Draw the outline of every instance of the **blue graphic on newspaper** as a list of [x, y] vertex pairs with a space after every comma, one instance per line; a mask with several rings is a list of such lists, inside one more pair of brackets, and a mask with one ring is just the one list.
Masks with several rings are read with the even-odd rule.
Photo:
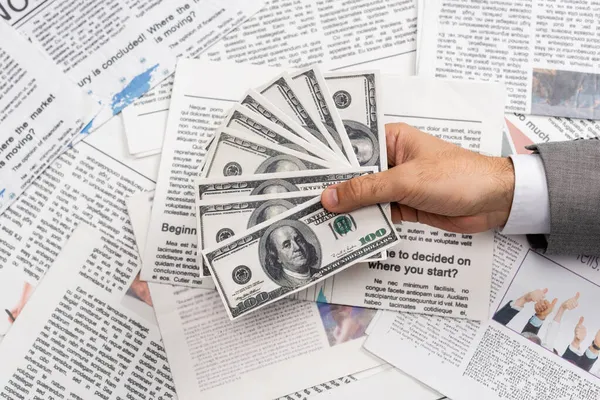
[[93, 126], [94, 120], [93, 118], [80, 132], [80, 134], [85, 135], [89, 134]]
[[113, 115], [118, 115], [121, 111], [135, 100], [140, 97], [151, 89], [151, 83], [153, 80], [155, 73], [159, 66], [158, 63], [141, 74], [132, 79], [128, 85], [121, 91], [113, 96], [111, 107]]
[[322, 287], [319, 291], [319, 293], [316, 301], [319, 303], [327, 303], [328, 301], [325, 295], [324, 294], [323, 289]]

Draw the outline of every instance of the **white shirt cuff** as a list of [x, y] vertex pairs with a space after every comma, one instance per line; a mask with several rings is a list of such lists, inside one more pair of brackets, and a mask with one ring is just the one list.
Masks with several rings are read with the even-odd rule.
[[571, 344], [570, 343], [569, 348], [573, 353], [574, 353], [580, 356], [582, 355], [582, 354], [579, 349], [577, 349]]
[[511, 158], [514, 166], [515, 176], [515, 187], [513, 201], [509, 217], [506, 224], [501, 231], [504, 234], [550, 234], [550, 212], [549, 195], [545, 171], [541, 157], [536, 154], [529, 154], [527, 155], [512, 155]]
[[523, 310], [523, 307], [521, 307], [514, 305], [514, 300], [510, 302], [510, 307], [515, 310], [519, 311]]

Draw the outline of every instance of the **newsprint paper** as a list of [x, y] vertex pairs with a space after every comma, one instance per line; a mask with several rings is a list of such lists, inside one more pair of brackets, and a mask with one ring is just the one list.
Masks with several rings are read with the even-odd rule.
[[23, 192], [67, 147], [90, 121], [98, 110], [89, 97], [65, 77], [59, 69], [39, 53], [38, 49], [6, 24], [0, 22], [0, 89], [0, 129], [2, 133], [0, 141], [0, 214], [4, 212]]
[[[370, 62], [384, 61], [390, 58], [408, 59], [407, 65], [414, 60], [416, 28], [416, 2], [412, 0], [355, 0], [350, 3], [344, 0], [332, 0], [321, 2], [310, 0], [287, 1], [283, 0], [269, 0], [257, 14], [211, 47], [201, 56], [204, 60], [294, 68], [319, 63], [330, 69], [348, 68]], [[159, 153], [162, 145], [173, 82], [169, 81], [136, 102], [123, 113], [130, 151], [137, 154]], [[197, 57], [196, 53], [187, 57]]]
[[600, 119], [600, 94], [597, 88], [599, 61], [597, 54], [597, 20], [595, 16], [600, 10], [600, 6], [593, 2], [558, 2], [539, 0], [528, 2], [511, 1], [499, 2], [483, 2], [476, 0], [421, 0], [417, 3], [419, 8], [418, 61], [418, 75], [440, 78], [486, 80], [504, 82], [507, 87], [507, 111], [529, 114], [579, 118]]
[[152, 308], [152, 303], [147, 286], [135, 278], [126, 290], [111, 291], [112, 286], [106, 278], [111, 272], [105, 266], [120, 262], [121, 250], [103, 237], [97, 230], [83, 224], [77, 228], [43, 281], [34, 293], [0, 346], [0, 398], [19, 399], [50, 399], [54, 398], [115, 400], [122, 399], [176, 399], [175, 390]]
[[180, 399], [189, 400], [203, 399], [212, 400], [243, 398], [247, 400], [273, 399], [312, 386], [381, 365], [381, 361], [371, 356], [361, 348], [367, 327], [376, 314], [375, 310], [284, 299], [234, 322], [229, 319], [217, 291], [149, 283], [150, 289], [167, 354], [170, 360], [176, 388]]
[[370, 351], [443, 394], [454, 400], [563, 399], [591, 400], [600, 398], [600, 365], [598, 358], [600, 339], [600, 322], [597, 311], [600, 282], [598, 278], [600, 258], [587, 256], [548, 257], [530, 250], [524, 237], [509, 237], [498, 234], [495, 240], [495, 250], [490, 318], [482, 323], [387, 312], [379, 318], [365, 346]]

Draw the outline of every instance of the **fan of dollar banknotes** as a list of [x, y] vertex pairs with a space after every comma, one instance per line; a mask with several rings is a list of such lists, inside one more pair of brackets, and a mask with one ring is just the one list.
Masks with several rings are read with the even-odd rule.
[[329, 213], [320, 203], [320, 195], [326, 187], [354, 177], [387, 169], [387, 155], [381, 107], [380, 79], [377, 71], [349, 73], [323, 73], [314, 65], [292, 73], [283, 73], [265, 85], [247, 91], [240, 102], [232, 108], [210, 142], [200, 177], [196, 184], [199, 261], [205, 276], [212, 276], [232, 320], [310, 286], [361, 261], [383, 259], [386, 249], [397, 243], [399, 239], [390, 218], [389, 204], [367, 207], [344, 214]]

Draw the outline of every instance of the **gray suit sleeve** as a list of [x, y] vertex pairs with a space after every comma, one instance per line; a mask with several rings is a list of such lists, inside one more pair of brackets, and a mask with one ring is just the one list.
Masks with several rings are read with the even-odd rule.
[[548, 254], [573, 254], [600, 255], [600, 140], [577, 140], [565, 142], [553, 142], [535, 145], [528, 148], [540, 154], [546, 172], [549, 194], [551, 225], [550, 235], [546, 237]]

